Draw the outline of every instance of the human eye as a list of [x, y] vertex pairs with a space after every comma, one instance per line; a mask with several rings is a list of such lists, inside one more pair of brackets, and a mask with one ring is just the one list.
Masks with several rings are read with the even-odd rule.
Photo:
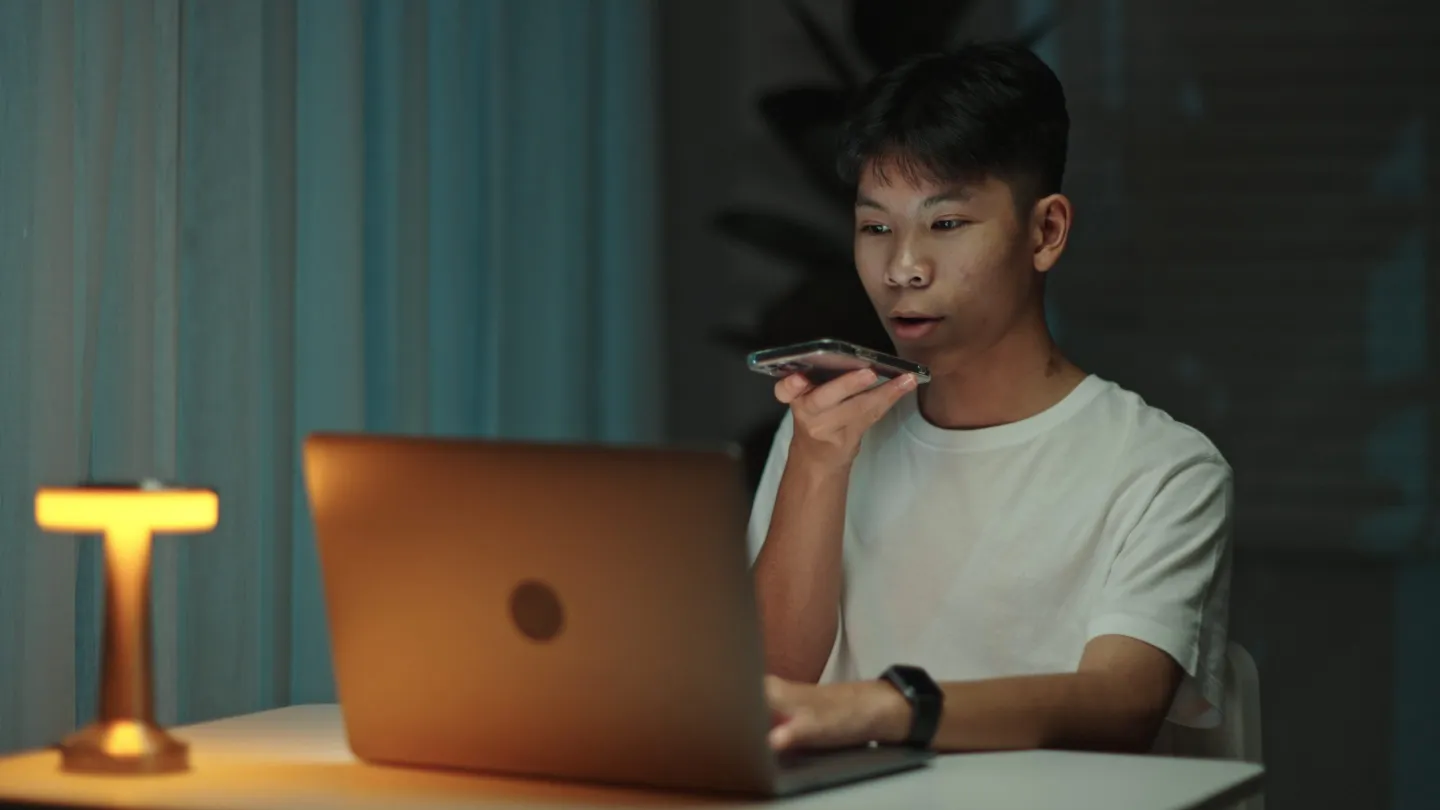
[[882, 235], [890, 233], [889, 227], [885, 225], [876, 223], [864, 223], [859, 226], [859, 231], [863, 234]]
[[945, 231], [950, 231], [957, 230], [969, 223], [965, 220], [956, 218], [946, 218], [935, 221], [932, 225], [932, 230]]

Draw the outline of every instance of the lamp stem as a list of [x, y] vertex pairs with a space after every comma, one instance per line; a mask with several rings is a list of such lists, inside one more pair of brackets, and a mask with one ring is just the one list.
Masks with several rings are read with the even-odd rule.
[[150, 604], [151, 532], [146, 527], [116, 526], [107, 531], [104, 542], [107, 607], [104, 618], [101, 689], [98, 718], [102, 722], [124, 720], [153, 721], [152, 654]]

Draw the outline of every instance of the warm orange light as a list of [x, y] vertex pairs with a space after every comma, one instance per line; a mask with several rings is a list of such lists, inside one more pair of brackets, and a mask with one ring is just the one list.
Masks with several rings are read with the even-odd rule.
[[134, 721], [118, 721], [109, 728], [105, 744], [105, 748], [114, 755], [120, 757], [139, 757], [146, 751], [144, 728], [141, 724]]
[[178, 533], [207, 531], [214, 528], [218, 519], [218, 496], [214, 491], [199, 489], [93, 489], [43, 488], [36, 493], [35, 507], [37, 524], [48, 531], [76, 533], [104, 532], [114, 529], [137, 529], [157, 533]]
[[154, 723], [151, 668], [150, 609], [150, 563], [152, 534], [202, 532], [214, 528], [218, 519], [218, 497], [212, 490], [167, 488], [149, 481], [136, 486], [99, 486], [39, 489], [35, 499], [36, 523], [50, 532], [103, 533], [106, 590], [99, 711], [96, 722], [68, 737], [60, 746], [65, 770], [114, 773], [161, 773], [187, 769], [189, 749]]

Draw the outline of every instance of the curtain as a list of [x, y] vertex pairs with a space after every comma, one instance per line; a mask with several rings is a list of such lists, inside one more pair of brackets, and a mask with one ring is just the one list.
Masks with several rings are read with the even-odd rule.
[[650, 9], [646, 0], [368, 0], [267, 0], [221, 3], [178, 0], [0, 0], [0, 750], [42, 744], [88, 720], [95, 710], [101, 595], [98, 540], [40, 534], [33, 522], [33, 493], [40, 484], [153, 477], [218, 489], [221, 523], [208, 535], [157, 539], [154, 578], [157, 710], [163, 722], [189, 722], [292, 703], [334, 699], [318, 567], [297, 455], [304, 435], [318, 429], [626, 442], [654, 441], [660, 433], [654, 296]]

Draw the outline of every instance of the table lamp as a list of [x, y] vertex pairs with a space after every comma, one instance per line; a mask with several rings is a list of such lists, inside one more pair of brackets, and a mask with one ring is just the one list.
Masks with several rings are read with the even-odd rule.
[[153, 774], [188, 770], [188, 746], [157, 725], [153, 716], [152, 650], [150, 614], [150, 566], [153, 533], [190, 533], [213, 530], [218, 518], [218, 495], [212, 490], [168, 487], [150, 480], [134, 485], [87, 485], [65, 488], [41, 488], [36, 494], [35, 509], [38, 526], [50, 532], [103, 534], [105, 595], [102, 646], [102, 668], [97, 721], [65, 738], [60, 745], [62, 769], [70, 772], [124, 774]]

